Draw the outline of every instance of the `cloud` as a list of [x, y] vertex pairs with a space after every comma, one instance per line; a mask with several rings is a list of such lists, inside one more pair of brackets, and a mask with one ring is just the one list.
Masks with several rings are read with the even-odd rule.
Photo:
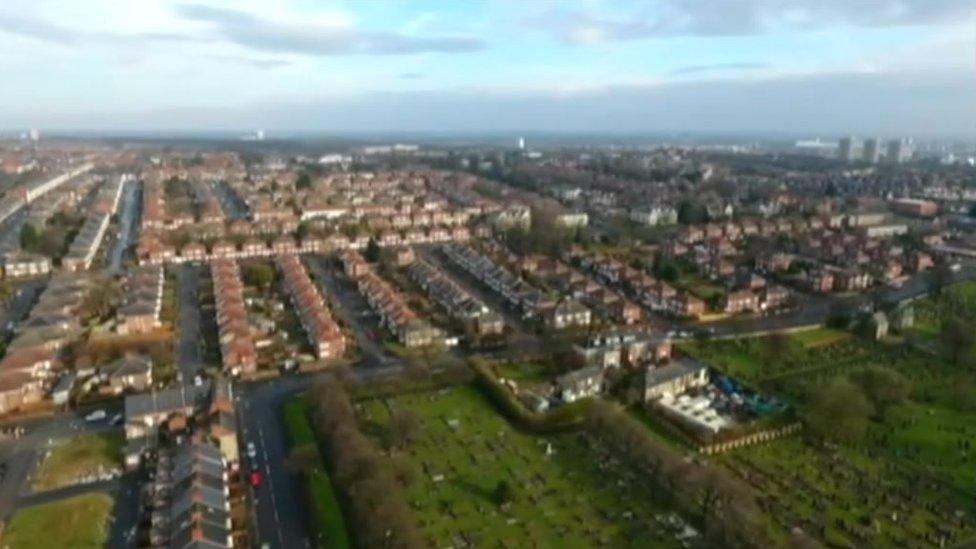
[[115, 43], [131, 43], [144, 41], [155, 42], [204, 42], [208, 39], [196, 37], [181, 33], [169, 32], [147, 32], [130, 34], [113, 32], [85, 32], [52, 23], [41, 19], [0, 15], [0, 33], [11, 34], [60, 45], [67, 45], [84, 42]]
[[344, 22], [332, 23], [290, 23], [274, 21], [239, 10], [217, 8], [199, 4], [185, 4], [177, 7], [177, 13], [186, 19], [210, 24], [218, 35], [234, 43], [254, 50], [281, 53], [293, 53], [316, 56], [351, 55], [391, 55], [429, 52], [452, 53], [475, 51], [485, 48], [483, 41], [461, 37], [443, 37], [423, 38], [388, 32], [369, 32], [356, 29]]
[[680, 67], [670, 72], [671, 75], [685, 75], [712, 72], [741, 71], [761, 69], [770, 67], [767, 63], [744, 62], [734, 62], [730, 63], [721, 63], [701, 65], [695, 65]]
[[266, 59], [252, 58], [243, 56], [227, 55], [210, 55], [209, 58], [222, 62], [226, 62], [261, 69], [272, 69], [284, 67], [292, 65], [290, 61], [279, 59]]
[[398, 78], [408, 80], [414, 80], [423, 78], [425, 76], [421, 73], [415, 72], [403, 72], [398, 75]]
[[5, 15], [0, 15], [0, 32], [22, 36], [48, 42], [63, 44], [68, 44], [77, 40], [82, 35], [73, 30], [41, 20]]
[[589, 44], [661, 37], [695, 35], [716, 36], [753, 35], [782, 29], [809, 30], [838, 26], [875, 27], [908, 26], [950, 22], [973, 17], [974, 11], [971, 0], [782, 0], [778, 2], [763, 0], [660, 0], [654, 7], [628, 17], [616, 17], [558, 8], [528, 20], [530, 25], [547, 31], [560, 41], [572, 44]]

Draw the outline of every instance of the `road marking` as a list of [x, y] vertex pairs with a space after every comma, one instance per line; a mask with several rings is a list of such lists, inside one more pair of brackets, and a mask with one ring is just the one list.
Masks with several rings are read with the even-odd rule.
[[265, 466], [267, 471], [268, 481], [268, 486], [271, 499], [272, 508], [275, 520], [275, 524], [279, 542], [281, 547], [285, 547], [281, 527], [281, 523], [277, 507], [274, 488], [273, 478], [270, 472], [269, 460], [267, 458], [267, 453], [263, 430], [259, 424], [258, 428], [259, 442], [262, 449], [262, 453], [265, 458]]

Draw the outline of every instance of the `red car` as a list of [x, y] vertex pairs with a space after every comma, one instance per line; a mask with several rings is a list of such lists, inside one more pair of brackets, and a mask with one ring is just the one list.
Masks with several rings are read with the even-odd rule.
[[252, 471], [249, 476], [249, 481], [252, 487], [256, 487], [260, 486], [262, 479], [262, 474], [258, 471]]

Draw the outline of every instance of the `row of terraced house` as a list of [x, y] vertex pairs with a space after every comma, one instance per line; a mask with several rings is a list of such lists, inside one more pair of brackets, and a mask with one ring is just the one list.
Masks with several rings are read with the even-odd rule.
[[292, 254], [278, 256], [278, 265], [283, 274], [284, 285], [297, 312], [310, 343], [318, 359], [340, 358], [345, 351], [345, 340], [339, 327], [333, 318], [320, 293], [309, 277], [306, 270], [297, 256]]
[[408, 268], [409, 275], [428, 295], [432, 299], [445, 309], [453, 319], [463, 324], [466, 329], [479, 336], [501, 335], [505, 328], [503, 319], [498, 313], [491, 310], [486, 304], [469, 293], [431, 264], [421, 259], [415, 259]]
[[245, 375], [254, 373], [257, 367], [257, 352], [251, 333], [246, 306], [243, 295], [243, 287], [237, 262], [232, 259], [216, 259], [211, 264], [219, 338], [223, 369], [232, 375]]
[[408, 348], [420, 347], [443, 342], [443, 333], [423, 320], [408, 306], [404, 297], [374, 272], [372, 268], [358, 252], [349, 250], [342, 256], [346, 274], [357, 283], [358, 290], [381, 319], [381, 324], [393, 334], [401, 344]]

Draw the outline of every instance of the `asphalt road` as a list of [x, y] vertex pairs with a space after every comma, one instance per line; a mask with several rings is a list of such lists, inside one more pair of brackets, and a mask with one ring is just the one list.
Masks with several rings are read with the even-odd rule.
[[226, 182], [218, 182], [213, 185], [213, 190], [222, 208], [225, 215], [233, 219], [246, 219], [248, 211], [246, 205], [242, 200], [229, 186]]
[[[399, 360], [387, 352], [378, 341], [379, 335], [386, 329], [379, 326], [377, 317], [371, 310], [368, 304], [355, 288], [338, 278], [335, 273], [335, 268], [326, 257], [317, 255], [309, 256], [308, 265], [323, 296], [330, 305], [332, 311], [353, 333], [359, 348], [363, 355], [363, 365], [377, 367], [399, 365]], [[375, 333], [377, 338], [370, 337]]]
[[[264, 478], [260, 486], [252, 491], [256, 533], [256, 546], [266, 543], [273, 548], [298, 548], [312, 546], [304, 491], [300, 477], [287, 463], [288, 444], [282, 424], [281, 407], [284, 402], [301, 392], [315, 386], [316, 380], [326, 374], [317, 373], [301, 375], [289, 375], [268, 381], [237, 385], [238, 396], [237, 407], [243, 468], [248, 471], [257, 467]], [[392, 374], [400, 370], [397, 362], [379, 368], [358, 363], [353, 369], [353, 375], [360, 379]], [[247, 456], [246, 449], [249, 442], [255, 445], [256, 457], [252, 462]]]
[[[797, 309], [787, 313], [744, 319], [735, 319], [704, 323], [674, 323], [670, 329], [680, 330], [691, 327], [711, 330], [713, 336], [723, 338], [743, 336], [751, 333], [782, 330], [826, 322], [833, 306], [839, 304], [857, 308], [877, 301], [889, 303], [903, 302], [923, 296], [929, 291], [929, 279], [927, 274], [920, 274], [912, 277], [896, 288], [886, 287], [880, 288], [871, 293], [846, 296], [805, 296]], [[958, 272], [952, 274], [952, 283], [976, 279], [976, 264], [970, 263], [962, 266]]]
[[32, 279], [19, 282], [13, 284], [11, 297], [0, 312], [0, 339], [7, 339], [15, 331], [18, 324], [26, 317], [40, 293], [47, 284], [46, 279]]
[[110, 274], [119, 274], [122, 270], [122, 265], [127, 253], [130, 249], [137, 236], [138, 226], [137, 220], [141, 201], [141, 182], [129, 181], [124, 186], [121, 202], [121, 211], [118, 226], [118, 234], [107, 256], [106, 269]]
[[184, 381], [189, 382], [202, 370], [203, 366], [201, 331], [201, 314], [199, 300], [200, 272], [202, 267], [190, 264], [182, 264], [177, 267], [177, 293], [178, 305], [176, 349], [176, 362]]

